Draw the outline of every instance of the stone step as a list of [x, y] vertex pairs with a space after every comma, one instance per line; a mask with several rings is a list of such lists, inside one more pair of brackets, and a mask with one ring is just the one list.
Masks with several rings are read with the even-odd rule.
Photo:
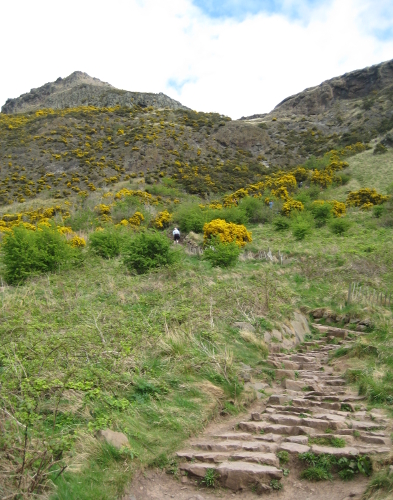
[[231, 452], [241, 450], [259, 452], [270, 453], [274, 453], [277, 449], [277, 445], [276, 443], [263, 440], [252, 440], [248, 441], [238, 440], [233, 440], [217, 441], [211, 440], [213, 441], [203, 441], [192, 443], [190, 447], [205, 451], [224, 452]]
[[322, 383], [327, 386], [345, 386], [346, 384], [345, 380], [341, 379], [337, 379], [333, 380], [326, 380]]
[[380, 423], [379, 423], [372, 421], [362, 421], [348, 420], [348, 424], [349, 426], [352, 430], [365, 431], [369, 431], [375, 429], [385, 429], [387, 425]]
[[253, 463], [240, 461], [235, 461], [231, 462], [227, 461], [219, 465], [204, 463], [185, 463], [180, 465], [179, 469], [199, 478], [204, 478], [208, 469], [214, 469], [217, 474], [219, 483], [223, 487], [236, 491], [245, 489], [249, 489], [261, 483], [267, 484], [273, 479], [280, 480], [283, 475], [283, 471], [273, 466], [261, 465]]
[[281, 415], [269, 415], [269, 420], [275, 424], [294, 427], [299, 426], [309, 427], [320, 430], [325, 431], [326, 429], [330, 429], [334, 430], [336, 429], [345, 428], [344, 418], [333, 415], [325, 415], [301, 418], [296, 416], [286, 415]]
[[271, 465], [279, 468], [279, 459], [274, 453], [252, 452], [240, 450], [229, 453], [219, 452], [207, 452], [191, 450], [192, 451], [181, 451], [177, 453], [177, 456], [188, 461], [196, 460], [205, 463], [222, 463], [231, 460], [258, 463], [264, 465]]
[[269, 434], [278, 434], [284, 436], [290, 435], [295, 436], [300, 434], [303, 435], [307, 434], [307, 429], [300, 428], [297, 426], [289, 426], [285, 425], [269, 424], [265, 421], [261, 422], [248, 422], [244, 421], [239, 423], [240, 428], [249, 432]]
[[282, 442], [279, 446], [278, 451], [286, 451], [291, 454], [295, 454], [304, 453], [310, 451], [310, 446], [302, 444], [290, 442]]
[[236, 461], [241, 461], [254, 463], [258, 463], [262, 465], [269, 465], [274, 466], [278, 468], [280, 466], [278, 457], [274, 453], [252, 452], [242, 451], [237, 452], [232, 452], [230, 459]]
[[390, 438], [387, 436], [382, 436], [376, 435], [373, 433], [363, 432], [358, 433], [360, 434], [357, 439], [358, 439], [365, 443], [376, 445], [380, 444], [381, 445], [390, 445]]
[[227, 433], [219, 434], [212, 436], [216, 439], [226, 440], [251, 440], [253, 439], [253, 435], [249, 433], [243, 433], [229, 432]]
[[346, 446], [347, 447], [340, 448], [325, 446], [315, 445], [311, 445], [311, 452], [317, 455], [323, 454], [327, 454], [332, 455], [336, 457], [349, 457], [359, 455], [359, 451], [358, 448]]

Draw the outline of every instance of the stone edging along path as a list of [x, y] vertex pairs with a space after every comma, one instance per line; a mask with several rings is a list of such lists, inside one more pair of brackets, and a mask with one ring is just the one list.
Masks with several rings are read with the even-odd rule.
[[[328, 344], [335, 332], [331, 329], [322, 340], [302, 343], [302, 351], [295, 354], [271, 353], [267, 362], [276, 369], [276, 379], [283, 382], [274, 385], [274, 392], [265, 403], [260, 403], [261, 410], [252, 412], [248, 420], [241, 421], [228, 432], [208, 434], [209, 428], [202, 438], [190, 440], [189, 449], [176, 453], [181, 462], [179, 468], [188, 481], [206, 481], [208, 474], [222, 487], [234, 492], [254, 491], [259, 494], [281, 488], [280, 483], [286, 488], [287, 478], [286, 465], [280, 464], [279, 456], [289, 458], [293, 485], [293, 474], [297, 474], [306, 467], [298, 458], [300, 453], [310, 452], [318, 456], [322, 454], [348, 458], [386, 454], [391, 451], [390, 430], [390, 420], [379, 410], [367, 411], [362, 396], [358, 396], [346, 385], [346, 381], [327, 364], [329, 352], [354, 340], [345, 340], [346, 335], [338, 334], [341, 339], [338, 344]], [[314, 444], [323, 441], [326, 445], [326, 438], [339, 439], [344, 448]], [[354, 494], [337, 497], [321, 493], [321, 497], [317, 492], [306, 498], [332, 498], [360, 497]], [[362, 484], [362, 492], [368, 482], [359, 473], [354, 482]], [[299, 491], [289, 496], [277, 493], [280, 498], [295, 498]], [[348, 482], [341, 481], [343, 494]], [[310, 483], [319, 490], [322, 483]]]

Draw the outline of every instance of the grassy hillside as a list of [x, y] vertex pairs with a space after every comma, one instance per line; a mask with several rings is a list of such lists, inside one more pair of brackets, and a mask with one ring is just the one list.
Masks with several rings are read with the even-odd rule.
[[[53, 499], [111, 499], [120, 497], [134, 470], [147, 465], [166, 467], [168, 471], [177, 472], [173, 454], [184, 439], [202, 429], [214, 415], [238, 413], [254, 396], [245, 389], [244, 363], [251, 366], [259, 378], [269, 383], [275, 372], [264, 362], [267, 352], [263, 334], [291, 318], [294, 310], [324, 307], [355, 326], [357, 320], [370, 318], [370, 326], [352, 350], [339, 353], [348, 368], [348, 376], [368, 397], [368, 404], [392, 409], [393, 360], [391, 307], [355, 301], [346, 305], [348, 285], [352, 280], [387, 294], [393, 293], [392, 200], [369, 207], [348, 205], [341, 217], [333, 215], [334, 201], [347, 199], [346, 190], [357, 181], [360, 186], [375, 187], [360, 180], [366, 167], [376, 180], [386, 155], [380, 158], [367, 151], [349, 158], [349, 167], [341, 172], [332, 168], [335, 158], [317, 160], [318, 179], [328, 179], [328, 190], [312, 180], [316, 170], [301, 170], [304, 180], [298, 182], [293, 173], [264, 179], [262, 184], [240, 193], [203, 199], [190, 195], [178, 180], [166, 177], [155, 185], [140, 184], [125, 178], [119, 186], [98, 188], [87, 198], [79, 196], [9, 205], [2, 209], [1, 315], [0, 350], [1, 407], [0, 424], [4, 430], [0, 443], [0, 491], [3, 497], [29, 488], [38, 494], [48, 492]], [[136, 237], [156, 226], [164, 239], [175, 223], [197, 232], [202, 223], [218, 219], [246, 226], [252, 235], [235, 267], [214, 267], [202, 257], [188, 254], [186, 244], [173, 247], [174, 263], [140, 275], [127, 268], [123, 259]], [[49, 272], [39, 272], [14, 284], [6, 284], [7, 264], [4, 258], [7, 239], [24, 223], [34, 235], [52, 223], [84, 238], [88, 245], [73, 249], [78, 255]], [[91, 240], [102, 228], [121, 235], [123, 245], [118, 256], [107, 260], [93, 253]], [[130, 449], [120, 451], [100, 444], [94, 437], [96, 431], [105, 428], [121, 431], [129, 438]], [[285, 254], [284, 265], [247, 257], [267, 249]], [[236, 321], [251, 322], [256, 332], [251, 336], [233, 327]], [[318, 200], [330, 200], [325, 220], [317, 215]], [[140, 225], [130, 222], [138, 211], [144, 216]], [[388, 176], [379, 182], [380, 191], [386, 192]], [[58, 203], [60, 207], [46, 214], [38, 207], [50, 208]], [[161, 215], [166, 209], [172, 218], [166, 222]], [[338, 180], [337, 176], [350, 172], [351, 178]], [[191, 234], [191, 238], [200, 243], [204, 237]]]

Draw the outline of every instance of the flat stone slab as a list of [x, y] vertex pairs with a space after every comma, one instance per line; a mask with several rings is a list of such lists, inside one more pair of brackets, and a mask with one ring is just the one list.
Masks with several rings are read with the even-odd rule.
[[304, 436], [302, 435], [300, 436], [294, 436], [286, 437], [285, 440], [287, 442], [295, 443], [305, 445], [309, 444], [308, 443], [308, 436]]
[[216, 438], [224, 440], [224, 439], [233, 440], [248, 440], [253, 439], [253, 438], [252, 434], [248, 433], [244, 433], [228, 432], [229, 433], [218, 434], [220, 435], [215, 435], [212, 437]]
[[272, 466], [268, 466], [245, 462], [235, 462], [227, 462], [223, 463], [216, 469], [220, 476], [220, 482], [222, 486], [235, 491], [246, 489], [253, 485], [257, 484], [258, 482], [265, 483], [269, 482], [273, 479], [281, 480], [283, 474], [282, 470]]
[[351, 420], [349, 423], [350, 427], [354, 430], [372, 430], [376, 428], [384, 428], [385, 426], [372, 421], [368, 422], [362, 421], [357, 421]]
[[279, 467], [279, 460], [277, 456], [273, 453], [269, 453], [257, 452], [253, 453], [251, 452], [241, 451], [239, 452], [235, 452], [231, 454], [231, 459], [237, 461], [242, 461], [261, 464], [264, 465], [269, 465]]
[[317, 455], [322, 454], [326, 454], [333, 455], [337, 457], [346, 457], [355, 456], [359, 454], [359, 450], [357, 448], [351, 447], [338, 448], [332, 447], [323, 446], [315, 445], [311, 445], [311, 451]]
[[221, 463], [230, 459], [232, 454], [228, 453], [218, 452], [195, 452], [193, 458], [201, 462], [212, 463]]
[[286, 451], [289, 453], [296, 453], [296, 454], [308, 452], [310, 450], [310, 446], [308, 446], [301, 444], [288, 442], [284, 442], [279, 445], [279, 451]]
[[283, 383], [283, 386], [287, 389], [295, 391], [301, 391], [303, 388], [308, 386], [308, 384], [302, 380], [297, 380], [285, 379]]
[[216, 468], [215, 464], [207, 463], [187, 463], [183, 464], [179, 465], [180, 470], [183, 470], [197, 477], [204, 478], [208, 469], [216, 469]]
[[241, 449], [242, 447], [242, 440], [235, 440], [215, 441], [203, 441], [191, 444], [192, 447], [202, 450], [209, 451], [213, 451], [226, 452]]

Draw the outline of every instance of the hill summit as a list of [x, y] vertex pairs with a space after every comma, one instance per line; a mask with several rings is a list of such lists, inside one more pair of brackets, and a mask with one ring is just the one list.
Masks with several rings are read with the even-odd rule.
[[153, 106], [157, 108], [182, 109], [189, 109], [162, 93], [157, 94], [151, 93], [131, 92], [118, 89], [109, 84], [80, 71], [76, 71], [64, 79], [60, 77], [54, 82], [50, 82], [14, 99], [8, 99], [2, 107], [1, 112], [6, 114], [23, 113], [46, 108], [59, 109], [82, 106], [110, 107], [118, 105], [128, 107], [138, 106], [143, 107]]

